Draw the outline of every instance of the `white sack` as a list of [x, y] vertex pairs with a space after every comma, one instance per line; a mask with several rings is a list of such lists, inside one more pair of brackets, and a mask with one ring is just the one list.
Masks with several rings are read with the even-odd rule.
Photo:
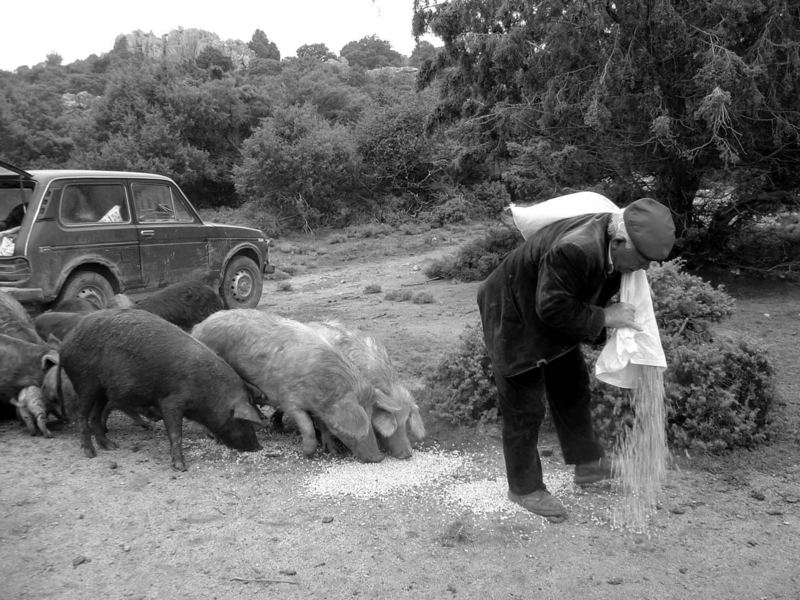
[[640, 269], [630, 273], [625, 273], [621, 277], [620, 301], [632, 304], [636, 309], [636, 323], [642, 327], [641, 331], [626, 327], [613, 330], [596, 363], [595, 372], [598, 379], [614, 386], [631, 389], [635, 388], [643, 365], [665, 369], [667, 365], [661, 342], [652, 302], [650, 289], [645, 270]]
[[579, 192], [558, 197], [529, 206], [522, 207], [511, 204], [509, 208], [516, 226], [526, 240], [538, 230], [558, 220], [587, 214], [602, 213], [619, 213], [623, 211], [608, 198], [593, 192]]

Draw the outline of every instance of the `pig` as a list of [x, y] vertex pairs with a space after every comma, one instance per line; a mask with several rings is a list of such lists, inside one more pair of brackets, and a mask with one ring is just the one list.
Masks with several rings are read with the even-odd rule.
[[58, 352], [49, 345], [43, 342], [31, 342], [4, 334], [0, 334], [0, 378], [0, 397], [9, 400], [16, 399], [19, 392], [24, 388], [30, 386], [41, 386], [43, 379], [46, 361], [58, 361]]
[[47, 339], [52, 335], [61, 341], [71, 329], [75, 327], [80, 320], [88, 313], [78, 312], [52, 311], [46, 311], [36, 316], [33, 320], [34, 326], [38, 335], [43, 339]]
[[45, 402], [52, 405], [57, 403], [60, 408], [62, 418], [66, 419], [70, 413], [74, 414], [77, 406], [77, 401], [74, 390], [68, 377], [64, 374], [60, 372], [60, 383], [59, 380], [59, 356], [50, 354], [42, 359], [44, 374], [41, 386], [42, 392]]
[[90, 298], [76, 297], [74, 298], [69, 298], [58, 301], [52, 308], [51, 310], [55, 312], [75, 312], [79, 313], [94, 312], [102, 307], [96, 305]]
[[302, 436], [303, 455], [310, 457], [316, 452], [317, 442], [312, 416], [317, 418], [363, 462], [378, 462], [384, 458], [370, 423], [370, 415], [374, 406], [374, 390], [349, 361], [319, 334], [305, 324], [256, 309], [232, 309], [215, 313], [193, 328], [192, 335], [216, 352], [236, 370], [243, 379], [261, 390], [271, 404], [279, 408], [297, 424]]
[[53, 436], [47, 426], [47, 417], [49, 413], [58, 411], [56, 405], [48, 405], [40, 387], [32, 385], [23, 388], [19, 393], [16, 399], [12, 399], [11, 403], [17, 408], [17, 413], [20, 418], [28, 429], [31, 435], [37, 435], [40, 431], [46, 438], [52, 438]]
[[[41, 388], [45, 401], [52, 405], [59, 405], [64, 418], [69, 414], [75, 414], [77, 410], [77, 398], [73, 387], [69, 378], [63, 371], [59, 371], [58, 364], [50, 362], [50, 364], [45, 364], [45, 372]], [[109, 402], [105, 407], [101, 416], [101, 421], [104, 431], [108, 434], [107, 420], [111, 410], [117, 409], [123, 412], [142, 428], [149, 430], [153, 429], [151, 421], [161, 420], [162, 416], [156, 407], [149, 407], [140, 413], [122, 406], [117, 406]]]
[[135, 308], [142, 309], [157, 315], [187, 331], [212, 314], [223, 309], [222, 301], [217, 291], [202, 282], [196, 281], [185, 281], [169, 285], [140, 300], [136, 301]]
[[5, 292], [0, 291], [0, 334], [4, 334], [33, 343], [42, 343], [43, 341], [36, 331], [32, 319], [20, 302]]
[[254, 429], [265, 425], [260, 413], [249, 401], [248, 391], [243, 381], [229, 365], [207, 347], [176, 326], [149, 312], [137, 309], [105, 309], [86, 315], [61, 343], [60, 367], [70, 379], [77, 397], [77, 418], [83, 452], [89, 458], [96, 456], [92, 435], [102, 449], [113, 449], [117, 445], [107, 438], [101, 420], [102, 411], [108, 403], [140, 413], [156, 408], [163, 417], [170, 444], [172, 467], [180, 472], [186, 470], [182, 447], [182, 420], [184, 416], [201, 424], [225, 445], [240, 451], [254, 451], [261, 448]]
[[416, 440], [422, 440], [425, 435], [424, 425], [417, 405], [412, 395], [399, 379], [385, 347], [372, 337], [355, 334], [336, 321], [309, 322], [308, 324], [346, 356], [362, 373], [368, 382], [375, 387], [375, 407], [372, 414], [372, 424], [378, 438], [379, 444], [393, 457], [403, 459], [410, 458], [412, 454], [411, 442], [408, 436], [409, 431]]
[[123, 293], [119, 293], [112, 296], [107, 305], [107, 308], [132, 308], [136, 305], [130, 297]]

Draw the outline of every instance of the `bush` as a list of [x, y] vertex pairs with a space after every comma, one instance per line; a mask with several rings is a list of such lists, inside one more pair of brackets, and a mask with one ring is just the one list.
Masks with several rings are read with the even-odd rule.
[[494, 385], [491, 364], [487, 355], [480, 326], [468, 326], [460, 339], [458, 349], [446, 355], [439, 364], [428, 376], [427, 383], [431, 390], [431, 414], [454, 424], [472, 424], [493, 422], [497, 420], [497, 393]]
[[435, 299], [434, 299], [433, 295], [427, 292], [419, 292], [412, 297], [412, 302], [415, 304], [426, 304], [435, 303]]
[[[768, 360], [765, 349], [755, 341], [744, 338], [736, 340], [725, 337], [714, 338], [708, 341], [677, 339], [661, 336], [668, 366], [664, 376], [668, 439], [671, 447], [696, 449], [717, 452], [728, 450], [738, 446], [751, 447], [766, 440], [767, 415], [774, 399], [773, 369]], [[593, 418], [596, 429], [603, 438], [610, 441], [617, 439], [626, 428], [632, 425], [634, 414], [629, 391], [611, 386], [592, 378]], [[599, 353], [599, 348], [587, 351], [587, 362], [592, 369]]]
[[522, 242], [522, 235], [514, 228], [508, 227], [490, 229], [484, 238], [470, 243], [460, 249], [454, 257], [439, 259], [432, 262], [425, 270], [425, 274], [431, 278], [457, 279], [463, 281], [477, 281], [482, 280], [496, 268], [507, 254]]
[[653, 291], [652, 298], [658, 324], [663, 336], [673, 336], [679, 333], [685, 337], [708, 338], [713, 323], [718, 323], [732, 315], [735, 309], [735, 300], [724, 291], [722, 286], [715, 288], [700, 278], [682, 271], [685, 263], [679, 258], [652, 268], [648, 271], [648, 280]]
[[413, 295], [411, 291], [406, 289], [399, 289], [390, 291], [385, 294], [384, 299], [388, 301], [395, 301], [399, 302], [408, 301], [412, 299]]
[[[692, 448], [718, 452], [740, 446], [749, 447], [765, 441], [768, 415], [774, 398], [773, 370], [764, 347], [748, 338], [735, 339], [715, 334], [713, 324], [733, 314], [734, 300], [720, 288], [715, 288], [698, 277], [682, 272], [680, 261], [673, 261], [650, 269], [648, 278], [653, 289], [654, 307], [668, 366], [664, 376], [669, 444], [677, 448]], [[497, 394], [480, 326], [469, 326], [462, 336], [457, 350], [446, 356], [427, 376], [432, 414], [456, 424], [474, 424], [495, 420], [497, 416]], [[597, 432], [610, 446], [633, 421], [634, 414], [629, 391], [605, 384], [592, 377], [591, 382], [594, 422]], [[583, 352], [592, 371], [601, 348], [586, 347]]]
[[354, 210], [352, 193], [355, 188], [358, 160], [355, 143], [349, 131], [342, 126], [330, 125], [320, 117], [312, 107], [305, 105], [279, 110], [274, 116], [264, 119], [258, 129], [242, 145], [242, 163], [234, 168], [235, 187], [239, 194], [248, 199], [262, 199], [272, 211], [282, 215], [296, 216], [310, 227], [340, 216], [341, 211]]

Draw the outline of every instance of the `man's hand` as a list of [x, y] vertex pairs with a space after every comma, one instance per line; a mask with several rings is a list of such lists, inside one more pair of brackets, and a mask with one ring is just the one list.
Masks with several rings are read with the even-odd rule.
[[641, 331], [642, 327], [635, 321], [636, 313], [635, 308], [632, 304], [621, 302], [620, 303], [612, 304], [604, 308], [605, 322], [605, 326], [609, 328], [614, 328], [629, 327]]

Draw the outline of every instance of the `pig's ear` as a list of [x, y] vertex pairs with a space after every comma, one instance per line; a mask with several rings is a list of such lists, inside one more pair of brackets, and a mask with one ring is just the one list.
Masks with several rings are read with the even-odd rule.
[[396, 417], [393, 413], [376, 406], [372, 414], [372, 424], [375, 430], [383, 437], [387, 438], [393, 435], [397, 429], [398, 425]]
[[235, 407], [233, 414], [234, 418], [251, 422], [258, 426], [262, 427], [266, 427], [266, 421], [263, 419], [261, 414], [251, 404], [244, 402], [238, 402]]
[[422, 440], [426, 434], [424, 426], [418, 407], [413, 405], [410, 412], [409, 423], [410, 431], [417, 440]]
[[41, 367], [43, 371], [47, 371], [53, 366], [59, 365], [59, 357], [58, 353], [54, 350], [50, 350], [42, 356], [41, 363]]
[[267, 404], [268, 402], [267, 396], [262, 392], [260, 388], [248, 382], [243, 380], [248, 393], [255, 403], [260, 405]]
[[384, 411], [393, 412], [400, 412], [403, 408], [401, 404], [396, 401], [393, 397], [387, 395], [375, 387], [374, 394], [376, 402], [376, 407], [382, 408]]
[[366, 412], [362, 407], [355, 403], [344, 402], [340, 402], [335, 404], [326, 416], [325, 420], [332, 429], [357, 440], [361, 440], [365, 438], [369, 435], [371, 426], [369, 418]]

